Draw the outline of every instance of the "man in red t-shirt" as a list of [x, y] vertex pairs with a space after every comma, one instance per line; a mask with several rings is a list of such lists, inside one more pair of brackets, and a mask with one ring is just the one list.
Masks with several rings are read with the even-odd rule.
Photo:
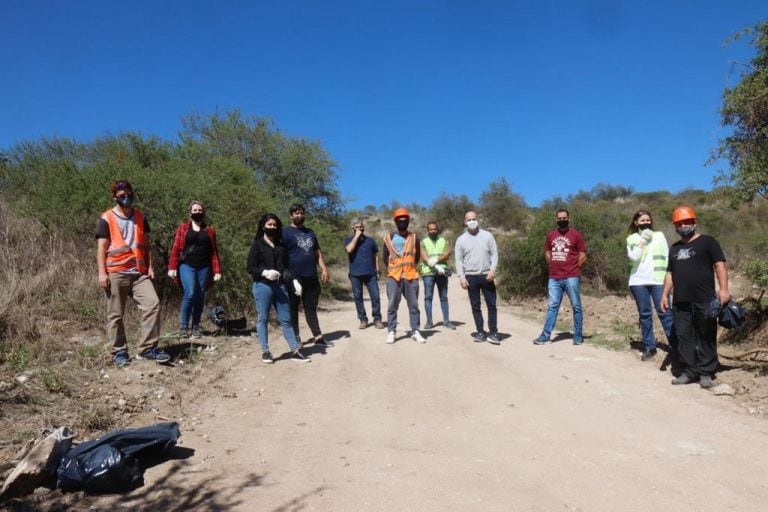
[[564, 293], [568, 295], [573, 311], [574, 320], [573, 333], [573, 345], [579, 345], [583, 343], [583, 317], [580, 293], [580, 270], [586, 261], [586, 247], [582, 234], [578, 231], [569, 227], [570, 216], [568, 210], [560, 208], [556, 213], [557, 229], [551, 231], [547, 234], [544, 250], [545, 257], [549, 265], [548, 296], [548, 307], [546, 319], [541, 335], [534, 340], [534, 344], [540, 345], [549, 343], [552, 330], [555, 326], [560, 306]]

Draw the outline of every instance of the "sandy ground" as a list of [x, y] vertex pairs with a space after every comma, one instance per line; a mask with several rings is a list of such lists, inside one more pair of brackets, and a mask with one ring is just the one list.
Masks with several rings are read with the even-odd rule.
[[[500, 308], [500, 331], [506, 336], [500, 346], [472, 342], [469, 335], [474, 329], [466, 294], [452, 280], [450, 292], [451, 315], [460, 327], [452, 332], [439, 327], [425, 332], [427, 344], [416, 344], [399, 331], [397, 344], [384, 344], [385, 330], [358, 330], [353, 303], [335, 303], [321, 314], [321, 326], [336, 345], [326, 351], [306, 347], [313, 360], [308, 365], [279, 360], [273, 366], [262, 365], [255, 338], [234, 356], [219, 361], [218, 379], [200, 383], [200, 389], [182, 397], [181, 440], [171, 459], [149, 468], [145, 473], [146, 485], [127, 495], [97, 498], [88, 504], [94, 509], [168, 510], [307, 511], [447, 511], [625, 511], [646, 510], [748, 511], [765, 510], [768, 493], [768, 421], [746, 414], [727, 398], [715, 396], [696, 385], [672, 387], [670, 374], [640, 361], [633, 354], [571, 344], [570, 338], [544, 347], [531, 344], [541, 325], [515, 316], [510, 309]], [[270, 342], [276, 356], [288, 348], [275, 331]], [[402, 303], [399, 316], [407, 325], [407, 311]]]

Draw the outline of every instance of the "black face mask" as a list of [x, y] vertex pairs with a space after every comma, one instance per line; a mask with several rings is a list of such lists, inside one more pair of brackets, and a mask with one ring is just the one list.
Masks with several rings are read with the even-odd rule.
[[638, 230], [651, 229], [652, 224], [650, 223], [637, 224]]
[[429, 233], [428, 235], [431, 240], [437, 240], [439, 236], [439, 233]]
[[561, 229], [563, 229], [568, 228], [569, 224], [569, 220], [557, 220], [557, 226]]
[[125, 195], [127, 196], [119, 197], [115, 198], [115, 201], [121, 206], [125, 208], [127, 208], [131, 206], [133, 202], [133, 195]]
[[264, 228], [264, 234], [271, 238], [275, 238], [277, 236], [278, 232], [278, 228]]
[[305, 221], [305, 217], [301, 216], [297, 216], [292, 218], [294, 225], [299, 227], [303, 226]]
[[409, 220], [399, 220], [395, 222], [398, 229], [398, 230], [403, 231], [407, 230], [407, 229], [409, 225]]
[[191, 219], [198, 223], [200, 222], [204, 219], [205, 215], [204, 213], [194, 213], [190, 214]]

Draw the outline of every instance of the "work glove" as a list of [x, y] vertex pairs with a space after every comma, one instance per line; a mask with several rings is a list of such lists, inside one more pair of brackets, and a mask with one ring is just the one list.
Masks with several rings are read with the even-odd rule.
[[640, 232], [641, 236], [646, 242], [650, 242], [652, 240], [653, 236], [653, 231], [649, 229], [645, 229]]
[[214, 282], [218, 282], [221, 278], [222, 277], [220, 273], [216, 273], [215, 275], [214, 273], [213, 280]]
[[438, 257], [434, 256], [433, 256], [429, 258], [427, 262], [428, 266], [433, 267], [437, 264], [439, 260]]
[[175, 270], [168, 270], [167, 274], [169, 278], [171, 278], [173, 279], [177, 277], [177, 271]]
[[300, 283], [296, 278], [292, 282], [294, 289], [295, 295], [300, 297], [302, 294], [302, 287]]
[[262, 273], [262, 276], [267, 279], [271, 281], [277, 281], [280, 277], [280, 272], [272, 269], [268, 270], [264, 270]]
[[437, 274], [442, 276], [446, 274], [446, 269], [445, 265], [437, 264], [439, 265], [435, 265], [435, 269], [437, 273]]

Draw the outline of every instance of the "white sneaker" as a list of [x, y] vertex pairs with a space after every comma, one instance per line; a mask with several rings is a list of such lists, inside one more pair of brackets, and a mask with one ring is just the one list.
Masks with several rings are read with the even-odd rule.
[[395, 342], [395, 331], [389, 331], [386, 338], [386, 343], [391, 344]]
[[418, 330], [413, 330], [411, 338], [415, 341], [419, 343], [426, 343], [426, 340], [421, 334]]

